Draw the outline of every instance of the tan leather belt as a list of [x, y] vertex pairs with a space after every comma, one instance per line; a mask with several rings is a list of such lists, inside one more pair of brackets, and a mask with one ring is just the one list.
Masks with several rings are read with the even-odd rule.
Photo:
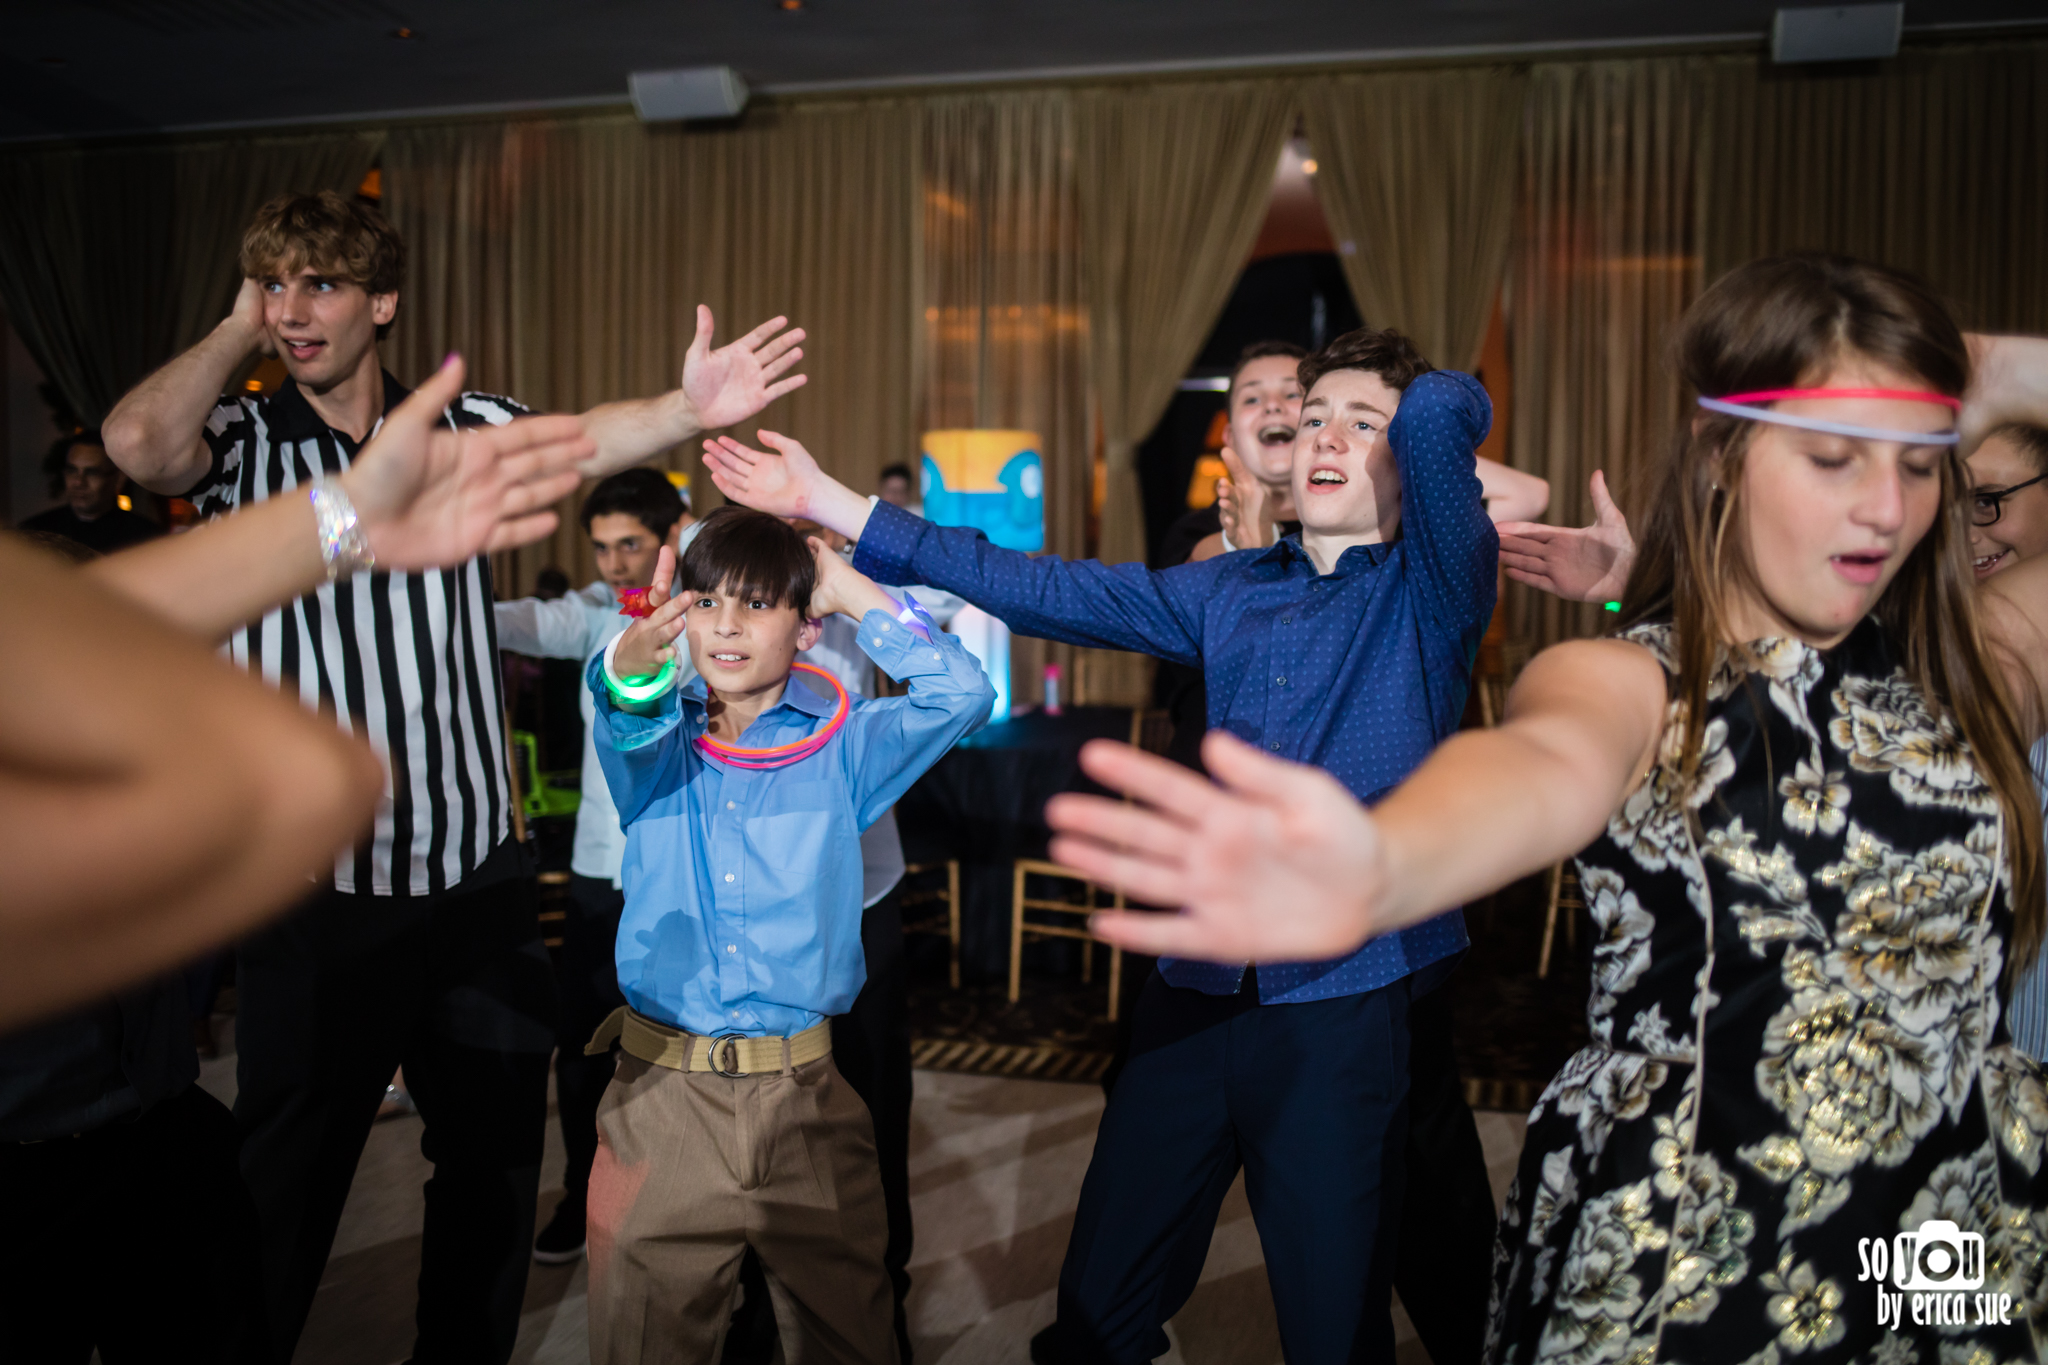
[[711, 1072], [731, 1078], [768, 1073], [785, 1073], [831, 1053], [830, 1020], [826, 1019], [794, 1036], [745, 1037], [737, 1035], [703, 1036], [676, 1029], [641, 1015], [627, 1007], [617, 1008], [598, 1028], [583, 1052], [593, 1056], [606, 1052], [615, 1041], [630, 1055], [649, 1063], [678, 1071]]

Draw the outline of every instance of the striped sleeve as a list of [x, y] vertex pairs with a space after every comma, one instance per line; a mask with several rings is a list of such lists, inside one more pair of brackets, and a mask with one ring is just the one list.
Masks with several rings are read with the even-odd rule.
[[251, 406], [241, 399], [219, 403], [209, 416], [200, 436], [210, 453], [209, 469], [193, 487], [179, 496], [193, 504], [202, 518], [212, 518], [230, 512], [241, 503], [243, 469], [256, 422]]

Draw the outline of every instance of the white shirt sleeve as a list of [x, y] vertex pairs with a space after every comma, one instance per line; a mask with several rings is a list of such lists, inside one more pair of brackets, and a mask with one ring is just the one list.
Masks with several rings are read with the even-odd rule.
[[588, 589], [553, 600], [529, 598], [495, 604], [494, 613], [500, 649], [531, 656], [583, 660], [592, 652], [594, 635], [608, 614], [616, 614], [616, 607], [598, 606]]

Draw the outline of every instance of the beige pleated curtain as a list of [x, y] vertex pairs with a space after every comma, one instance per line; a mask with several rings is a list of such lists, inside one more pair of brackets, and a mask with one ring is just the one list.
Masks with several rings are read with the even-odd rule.
[[[1592, 521], [1589, 476], [1600, 468], [1621, 505], [1640, 521], [1638, 497], [1682, 420], [1681, 395], [1666, 354], [1675, 324], [1700, 287], [1695, 233], [1698, 175], [1696, 151], [1706, 68], [1699, 60], [1642, 60], [1542, 65], [1535, 67], [1521, 153], [1510, 309], [1516, 407], [1510, 438], [1510, 463], [1551, 481], [1549, 521], [1577, 526]], [[1602, 623], [1600, 608], [1509, 585], [1510, 631], [1538, 644], [1595, 632]]]
[[[394, 354], [402, 376], [422, 374], [451, 349], [466, 354], [473, 387], [504, 392], [537, 408], [573, 412], [612, 399], [659, 394], [677, 385], [700, 301], [715, 310], [719, 345], [777, 313], [805, 327], [807, 386], [767, 409], [759, 423], [803, 441], [824, 467], [856, 488], [869, 488], [880, 466], [915, 454], [913, 340], [917, 123], [909, 106], [894, 100], [763, 108], [738, 128], [707, 130], [645, 125], [626, 115], [396, 129], [385, 156], [386, 207], [413, 253], [412, 284], [401, 303]], [[567, 517], [556, 535], [500, 564], [507, 586], [524, 589], [542, 565], [557, 563], [581, 580], [594, 570], [581, 530]], [[699, 512], [719, 503], [694, 444], [663, 456], [669, 467], [690, 472]]]
[[1710, 109], [1701, 240], [1707, 279], [1750, 259], [1796, 249], [1829, 249], [1918, 272], [1946, 294], [1964, 325], [1989, 330], [2048, 331], [2048, 44], [2027, 42], [1910, 50], [1876, 67], [1787, 71], [1748, 57], [1715, 61], [1705, 98]]
[[1270, 199], [1274, 165], [1293, 124], [1295, 108], [1288, 82], [1267, 80], [1116, 87], [1080, 92], [1076, 101], [1078, 172], [1090, 310], [1091, 370], [1103, 430], [1106, 483], [1098, 550], [1105, 562], [1141, 561], [1146, 553], [1134, 453], [1169, 405], [1175, 386], [1194, 359], [1242, 270]]
[[[1075, 174], [1074, 102], [1070, 92], [1045, 90], [937, 98], [928, 102], [923, 113], [921, 428], [994, 427], [1036, 430], [1044, 440], [1046, 549], [1072, 559], [1089, 555], [1093, 451], [1088, 385], [1089, 334]], [[1093, 655], [1086, 669], [1105, 696], [1142, 705], [1148, 694], [1144, 667], [1136, 660], [1018, 636], [1012, 643], [1012, 698], [1021, 704], [1041, 700], [1044, 664], [1057, 661], [1074, 677], [1081, 656]]]
[[1302, 83], [1300, 97], [1304, 131], [1319, 165], [1314, 188], [1339, 245], [1339, 259], [1367, 326], [1399, 328], [1437, 365], [1474, 369], [1506, 264], [1516, 206], [1514, 176], [1528, 85], [1527, 72], [1499, 66], [1322, 77]]
[[242, 232], [255, 209], [275, 194], [291, 190], [353, 192], [377, 156], [381, 133], [197, 140], [106, 148], [65, 148], [0, 155], [0, 288], [10, 321], [30, 353], [82, 421], [95, 424], [141, 376], [203, 337], [229, 310], [240, 282], [237, 258]]

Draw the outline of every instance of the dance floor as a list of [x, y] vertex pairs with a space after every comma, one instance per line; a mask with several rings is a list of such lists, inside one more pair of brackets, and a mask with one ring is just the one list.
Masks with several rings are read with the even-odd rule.
[[[1103, 1101], [1097, 1085], [919, 1071], [914, 1114], [912, 1183], [917, 1232], [910, 1317], [920, 1365], [1023, 1365], [1030, 1336], [1052, 1319], [1056, 1277]], [[301, 1365], [396, 1365], [411, 1347], [423, 1182], [431, 1169], [419, 1154], [420, 1121], [403, 1116], [378, 1124], [364, 1153], [328, 1268], [295, 1362]], [[1240, 1183], [1224, 1206], [1199, 1290], [1168, 1329], [1176, 1348], [1164, 1360], [1191, 1365], [1278, 1365], [1280, 1352], [1259, 1246]], [[533, 1267], [515, 1359], [521, 1365], [581, 1365], [587, 1361], [585, 1271], [581, 1263], [564, 1269]], [[1479, 1122], [1498, 1198], [1512, 1173], [1524, 1129], [1520, 1116], [1481, 1112]], [[540, 1212], [543, 1222], [558, 1197], [562, 1158], [557, 1128], [551, 1122]], [[201, 1083], [225, 1100], [233, 1099], [232, 1026], [220, 1059], [206, 1063]], [[1400, 1365], [1422, 1365], [1428, 1359], [1401, 1320]]]

